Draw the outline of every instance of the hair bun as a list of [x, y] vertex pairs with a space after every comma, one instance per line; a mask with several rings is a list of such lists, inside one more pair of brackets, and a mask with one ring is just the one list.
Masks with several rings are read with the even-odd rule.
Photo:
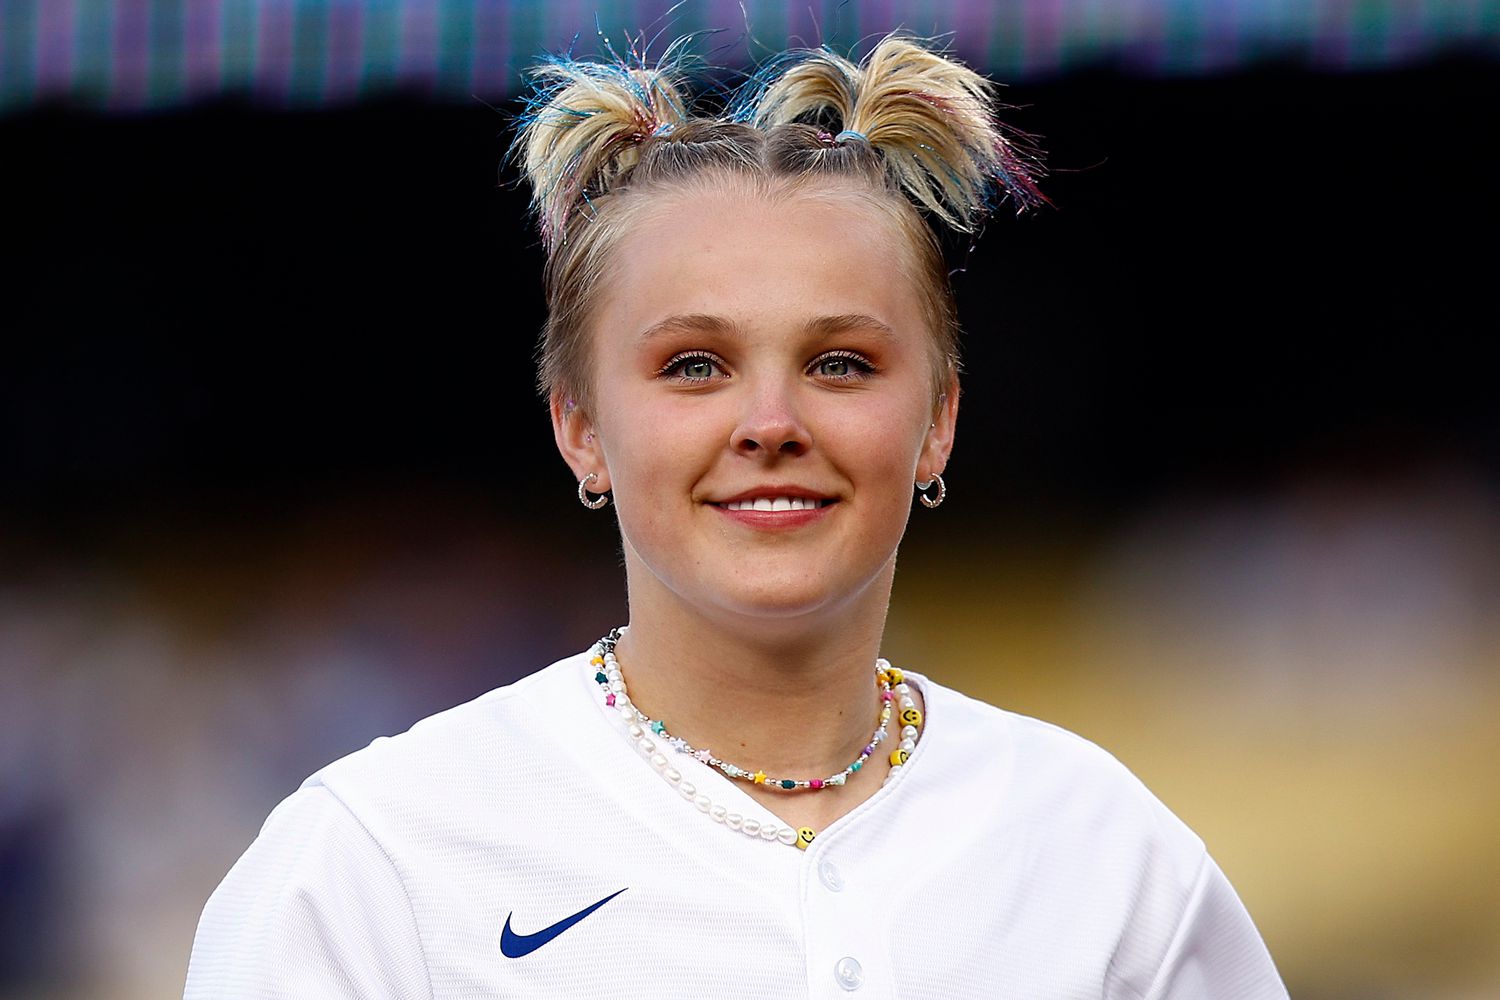
[[687, 37], [675, 41], [654, 67], [633, 66], [617, 58], [612, 62], [578, 60], [568, 56], [549, 56], [527, 71], [536, 88], [527, 99], [513, 153], [518, 152], [522, 171], [532, 190], [532, 208], [537, 214], [543, 242], [549, 251], [564, 235], [573, 212], [591, 196], [607, 191], [638, 162], [640, 144], [649, 138], [668, 134], [688, 120], [688, 108], [683, 96], [682, 49]]
[[1046, 202], [1035, 182], [1045, 172], [1028, 135], [1005, 128], [996, 118], [995, 83], [953, 59], [925, 47], [912, 37], [893, 32], [880, 40], [858, 65], [825, 47], [789, 51], [769, 61], [741, 87], [729, 109], [729, 116], [764, 128], [799, 121], [860, 136], [883, 155], [887, 174], [916, 201], [956, 229], [969, 231], [1007, 196], [1023, 211]]

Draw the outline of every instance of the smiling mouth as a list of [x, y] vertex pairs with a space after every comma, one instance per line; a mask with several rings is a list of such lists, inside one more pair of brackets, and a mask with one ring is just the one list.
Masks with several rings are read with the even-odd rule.
[[802, 497], [759, 497], [750, 499], [723, 502], [714, 504], [722, 509], [736, 511], [759, 511], [768, 512], [806, 510], [813, 510], [833, 504], [836, 500]]

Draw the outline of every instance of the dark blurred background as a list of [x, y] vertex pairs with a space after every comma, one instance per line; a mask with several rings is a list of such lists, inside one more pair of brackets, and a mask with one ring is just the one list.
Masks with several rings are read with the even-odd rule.
[[1202, 0], [820, 3], [529, 3], [477, 0], [0, 0], [0, 210], [5, 280], [0, 325], [0, 997], [134, 997], [179, 993], [198, 911], [275, 803], [323, 763], [583, 647], [626, 615], [612, 518], [579, 508], [536, 392], [530, 352], [542, 319], [541, 252], [513, 172], [501, 172], [521, 69], [543, 50], [595, 53], [599, 35], [656, 55], [674, 34], [714, 27], [696, 46], [723, 81], [772, 50], [822, 39], [847, 52], [897, 24], [946, 37], [959, 56], [1008, 86], [1009, 123], [1041, 137], [1053, 209], [994, 218], [976, 244], [949, 240], [967, 338], [962, 419], [943, 509], [916, 512], [904, 547], [886, 655], [987, 700], [1068, 726], [1115, 752], [1204, 837], [1242, 894], [1299, 1000], [1500, 995], [1500, 877], [1492, 837], [1500, 812], [1500, 408], [1494, 377], [1500, 2]]

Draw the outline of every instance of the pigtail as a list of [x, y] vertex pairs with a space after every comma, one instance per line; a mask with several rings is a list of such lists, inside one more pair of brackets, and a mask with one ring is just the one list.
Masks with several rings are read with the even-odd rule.
[[548, 253], [564, 238], [573, 213], [619, 183], [639, 161], [642, 142], [667, 134], [689, 118], [682, 92], [685, 36], [672, 46], [653, 67], [637, 59], [634, 64], [609, 52], [614, 61], [585, 61], [566, 56], [548, 56], [527, 72], [536, 88], [527, 98], [512, 154], [518, 155], [522, 171], [532, 190], [532, 206]]
[[839, 144], [862, 141], [881, 154], [888, 177], [916, 201], [956, 230], [971, 231], [1007, 196], [1023, 211], [1046, 202], [1035, 182], [1045, 172], [1028, 136], [1006, 128], [995, 117], [994, 83], [960, 63], [928, 49], [907, 37], [894, 33], [883, 38], [858, 65], [824, 47], [784, 53], [749, 77], [729, 106], [728, 117], [766, 128], [796, 122], [818, 125]]

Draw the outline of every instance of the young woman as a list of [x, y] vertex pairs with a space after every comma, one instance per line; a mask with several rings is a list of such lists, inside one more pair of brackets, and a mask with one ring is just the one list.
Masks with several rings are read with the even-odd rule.
[[958, 412], [955, 311], [938, 242], [922, 213], [967, 230], [1003, 197], [1036, 202], [1029, 163], [994, 122], [988, 81], [909, 39], [888, 36], [857, 66], [824, 50], [793, 52], [767, 66], [714, 118], [693, 117], [673, 68], [556, 60], [545, 65], [519, 141], [549, 256], [542, 375], [558, 446], [586, 506], [615, 512], [623, 541], [631, 621], [590, 648], [325, 767], [280, 805], [205, 908], [188, 973], [187, 997], [750, 997], [1283, 998], [1286, 992], [1248, 915], [1199, 840], [1113, 758], [1075, 735], [974, 701], [878, 658], [898, 548], [914, 499], [938, 507]]

